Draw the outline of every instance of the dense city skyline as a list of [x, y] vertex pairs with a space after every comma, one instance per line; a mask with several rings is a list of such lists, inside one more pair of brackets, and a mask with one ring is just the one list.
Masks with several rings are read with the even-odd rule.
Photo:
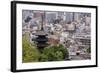
[[34, 39], [38, 36], [34, 35], [43, 28], [43, 32], [44, 32], [48, 35], [47, 37], [49, 41], [46, 43], [49, 43], [49, 45], [56, 45], [60, 43], [61, 44], [66, 48], [68, 49], [69, 53], [69, 59], [72, 60], [80, 60], [91, 59], [91, 54], [86, 52], [88, 48], [91, 48], [91, 13], [71, 12], [65, 12], [49, 11], [43, 11], [27, 10], [23, 10], [22, 13], [22, 27], [23, 25], [22, 31], [23, 31], [22, 33], [23, 35], [28, 32], [29, 34], [29, 39], [31, 43], [35, 43]]

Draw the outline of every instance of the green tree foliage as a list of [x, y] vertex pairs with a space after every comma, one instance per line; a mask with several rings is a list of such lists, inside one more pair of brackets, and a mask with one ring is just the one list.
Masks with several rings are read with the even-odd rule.
[[69, 57], [69, 54], [67, 48], [66, 48], [62, 45], [61, 44], [57, 45], [49, 46], [44, 48], [40, 54], [39, 49], [38, 50], [36, 46], [33, 42], [33, 44], [30, 43], [29, 38], [29, 34], [27, 34], [23, 36], [22, 39], [22, 49], [23, 47], [22, 52], [22, 62], [25, 63], [32, 62], [36, 62], [41, 61], [39, 62], [52, 61], [60, 61], [64, 60]]
[[91, 53], [91, 48], [88, 48], [87, 51], [87, 53]]
[[65, 48], [64, 47], [64, 46], [60, 44], [60, 45], [49, 46], [45, 48], [44, 49], [41, 56], [40, 57], [40, 61], [59, 61], [64, 60], [64, 59], [69, 57], [69, 54], [67, 49]]
[[37, 49], [36, 50], [36, 46], [31, 44], [28, 39], [28, 34], [27, 34], [23, 36], [22, 39], [22, 49], [23, 47], [22, 54], [22, 61], [23, 63], [30, 62], [37, 62], [39, 58], [39, 53]]

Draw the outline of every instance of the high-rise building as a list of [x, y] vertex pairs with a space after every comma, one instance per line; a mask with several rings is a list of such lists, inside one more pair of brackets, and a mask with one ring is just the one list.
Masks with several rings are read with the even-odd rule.
[[73, 20], [73, 13], [71, 12], [66, 12], [66, 23], [68, 23], [68, 24], [72, 22]]

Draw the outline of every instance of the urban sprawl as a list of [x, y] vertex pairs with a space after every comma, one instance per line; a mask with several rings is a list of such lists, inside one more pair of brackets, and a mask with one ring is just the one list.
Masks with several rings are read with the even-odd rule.
[[[55, 11], [44, 11], [28, 10], [23, 10], [22, 13], [22, 35], [23, 35], [28, 32], [29, 34], [29, 39], [31, 43], [35, 43], [34, 39], [38, 36], [34, 35], [38, 32], [37, 31], [41, 30], [42, 27], [42, 31], [43, 31], [49, 36], [45, 36], [48, 38], [48, 43], [52, 45], [54, 45], [59, 44], [59, 43], [64, 45], [64, 47], [68, 48], [69, 54], [69, 59], [74, 60], [78, 60], [91, 59], [91, 53], [88, 53], [86, 52], [88, 48], [91, 48], [91, 13], [75, 12], [63, 12], [57, 11], [59, 12]], [[39, 33], [42, 34], [43, 36], [43, 33]]]

